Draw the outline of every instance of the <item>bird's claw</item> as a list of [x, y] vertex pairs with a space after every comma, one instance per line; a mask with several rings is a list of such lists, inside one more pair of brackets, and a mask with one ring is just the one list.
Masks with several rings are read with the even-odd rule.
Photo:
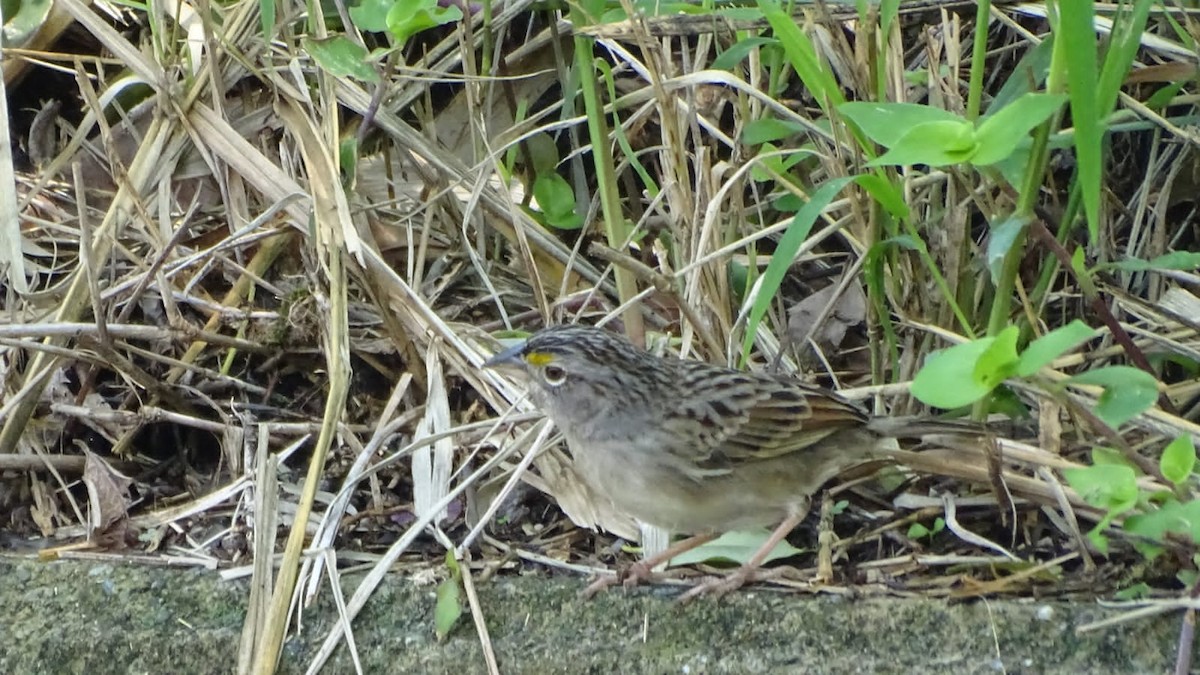
[[783, 568], [764, 570], [760, 568], [753, 568], [741, 567], [727, 575], [720, 577], [710, 578], [687, 591], [676, 600], [677, 604], [685, 604], [698, 597], [705, 596], [716, 599], [736, 590], [749, 583], [767, 580], [782, 574]]
[[620, 583], [625, 589], [631, 589], [643, 582], [652, 582], [659, 576], [643, 563], [639, 562], [612, 575], [602, 576], [587, 586], [581, 593], [581, 597], [589, 599], [610, 587]]

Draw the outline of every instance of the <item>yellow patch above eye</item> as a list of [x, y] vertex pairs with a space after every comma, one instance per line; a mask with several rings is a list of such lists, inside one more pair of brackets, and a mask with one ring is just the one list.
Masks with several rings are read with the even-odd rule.
[[540, 367], [548, 364], [554, 361], [554, 357], [551, 353], [543, 352], [532, 352], [525, 355], [526, 362], [534, 366]]

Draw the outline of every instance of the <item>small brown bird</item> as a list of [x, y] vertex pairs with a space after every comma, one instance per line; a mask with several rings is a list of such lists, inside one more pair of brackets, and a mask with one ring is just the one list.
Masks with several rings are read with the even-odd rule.
[[[750, 580], [767, 555], [807, 514], [810, 497], [826, 482], [852, 466], [887, 456], [896, 436], [929, 434], [929, 422], [874, 417], [832, 391], [777, 375], [739, 371], [707, 363], [653, 356], [613, 333], [579, 324], [548, 327], [488, 360], [484, 367], [511, 369], [526, 381], [531, 398], [565, 435], [579, 475], [597, 493], [637, 520], [676, 532], [697, 535], [634, 567], [632, 581], [648, 577], [653, 566], [728, 531], [779, 524], [762, 549], [742, 568], [720, 581], [699, 586], [684, 596], [727, 592]], [[589, 594], [611, 583], [611, 579], [592, 584]]]

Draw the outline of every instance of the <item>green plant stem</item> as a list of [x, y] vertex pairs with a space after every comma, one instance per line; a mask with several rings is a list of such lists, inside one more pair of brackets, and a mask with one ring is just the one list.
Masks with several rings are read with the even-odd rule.
[[[629, 235], [629, 228], [623, 216], [617, 186], [614, 161], [610, 149], [608, 128], [598, 90], [593, 59], [593, 38], [577, 33], [574, 37], [575, 60], [589, 128], [589, 136], [597, 177], [597, 185], [607, 241], [612, 248], [622, 250]], [[644, 343], [644, 331], [640, 307], [630, 305], [621, 316], [627, 333], [635, 342]], [[623, 305], [636, 294], [636, 279], [627, 269], [614, 267], [614, 278], [620, 302]], [[578, 27], [591, 24], [582, 8], [572, 3], [570, 15], [573, 24]]]
[[982, 89], [987, 47], [988, 26], [991, 4], [990, 0], [980, 0], [977, 4], [972, 52], [972, 57], [966, 114], [967, 120], [974, 121], [978, 118], [981, 107]]

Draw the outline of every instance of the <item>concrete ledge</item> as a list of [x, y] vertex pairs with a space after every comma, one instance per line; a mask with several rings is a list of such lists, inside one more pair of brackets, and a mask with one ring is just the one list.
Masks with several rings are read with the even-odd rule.
[[[1180, 620], [1176, 613], [1076, 637], [1074, 627], [1113, 614], [1090, 603], [989, 601], [953, 604], [937, 601], [882, 599], [852, 601], [745, 591], [720, 601], [702, 600], [680, 609], [671, 603], [674, 592], [656, 589], [611, 593], [587, 603], [575, 598], [582, 580], [527, 576], [499, 579], [479, 589], [496, 655], [503, 673], [1135, 673], [1163, 673], [1172, 668]], [[0, 673], [232, 673], [247, 594], [246, 584], [223, 582], [210, 572], [70, 562], [44, 563], [0, 556]], [[484, 671], [480, 645], [468, 615], [443, 645], [432, 636], [433, 590], [396, 576], [388, 581], [354, 624], [357, 646], [367, 673], [455, 673]], [[281, 671], [302, 672], [336, 616], [327, 601], [305, 612], [303, 633], [288, 640]], [[354, 672], [345, 648], [341, 648], [323, 672]]]

